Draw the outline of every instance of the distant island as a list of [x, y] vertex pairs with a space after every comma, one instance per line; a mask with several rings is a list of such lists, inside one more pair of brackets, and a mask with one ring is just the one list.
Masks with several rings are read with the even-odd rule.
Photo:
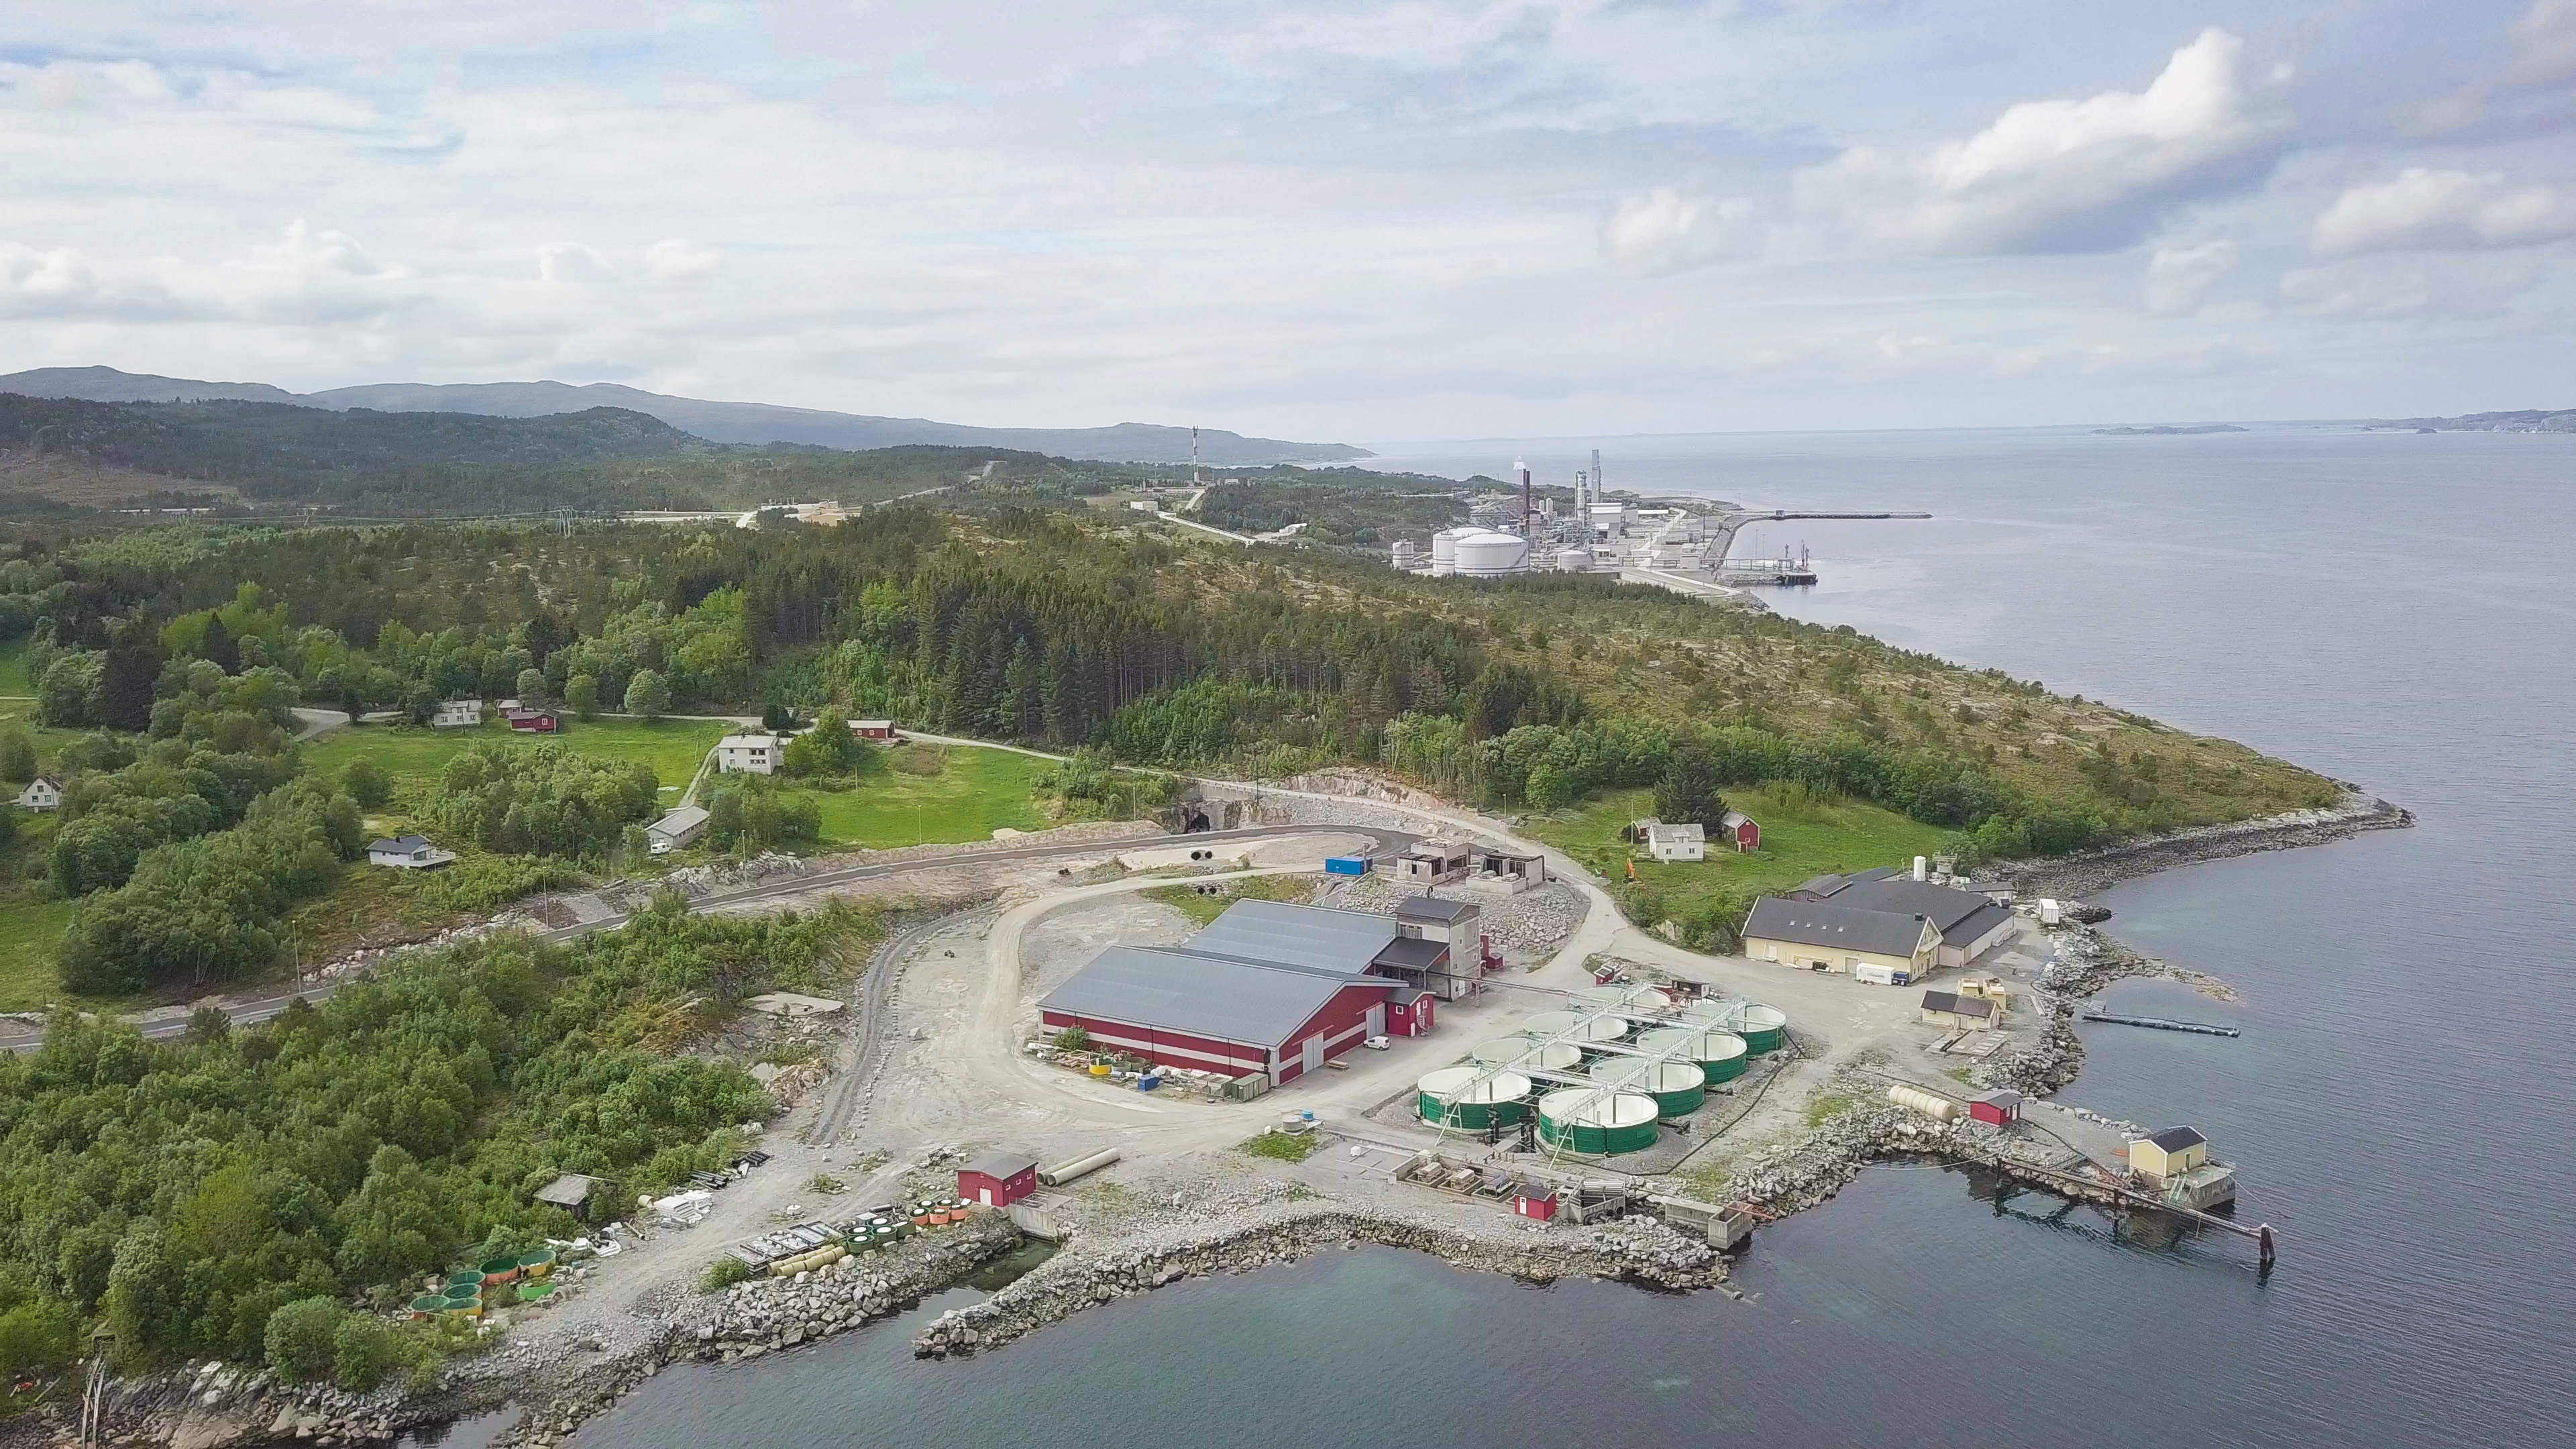
[[2240, 433], [2250, 430], [2241, 426], [2223, 423], [2207, 423], [2188, 425], [2117, 426], [2092, 429], [2094, 434], [2108, 436], [2159, 436]]
[[2526, 410], [2482, 413], [2453, 417], [2434, 417], [2403, 419], [2372, 419], [2363, 423], [2364, 428], [2424, 432], [2453, 431], [2479, 431], [2545, 433], [2576, 432], [2576, 409], [2563, 410]]

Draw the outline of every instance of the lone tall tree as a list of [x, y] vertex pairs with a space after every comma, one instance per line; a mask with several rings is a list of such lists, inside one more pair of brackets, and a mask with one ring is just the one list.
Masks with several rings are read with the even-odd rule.
[[1719, 790], [1718, 775], [1713, 761], [1705, 751], [1689, 746], [1676, 751], [1655, 789], [1656, 816], [1667, 823], [1715, 826], [1728, 807]]
[[671, 703], [671, 693], [668, 684], [659, 672], [647, 669], [637, 672], [630, 681], [624, 700], [626, 713], [649, 720], [658, 718], [669, 710]]

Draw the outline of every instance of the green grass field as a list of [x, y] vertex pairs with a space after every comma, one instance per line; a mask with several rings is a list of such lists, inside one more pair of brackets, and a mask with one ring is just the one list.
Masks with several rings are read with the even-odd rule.
[[67, 901], [16, 903], [0, 907], [0, 1010], [19, 1011], [42, 1009], [48, 1002], [65, 1001], [54, 966], [54, 951], [72, 917], [73, 902]]
[[436, 729], [355, 724], [330, 732], [304, 746], [307, 768], [335, 775], [360, 756], [371, 758], [395, 778], [396, 803], [417, 799], [451, 758], [474, 744], [496, 742], [529, 748], [549, 738], [576, 752], [622, 761], [640, 761], [651, 767], [665, 791], [665, 803], [674, 803], [705, 755], [731, 727], [716, 721], [603, 719], [587, 723], [568, 720], [559, 736], [519, 734], [496, 722], [477, 728]]
[[1727, 790], [1728, 805], [1752, 816], [1762, 827], [1762, 847], [1753, 855], [1739, 855], [1712, 842], [1705, 862], [1657, 863], [1618, 839], [1623, 824], [1654, 812], [1650, 790], [1616, 791], [1591, 801], [1584, 809], [1532, 817], [1527, 832], [1565, 851], [1614, 884], [1624, 879], [1633, 849], [1638, 884], [1662, 895], [1667, 915], [1686, 918], [1694, 905], [1723, 897], [1729, 919], [1757, 893], [1789, 887], [1820, 873], [1844, 872], [1908, 862], [1913, 855], [1935, 853], [1946, 832], [1876, 806], [1852, 800], [1790, 800], [1760, 789]]
[[1053, 767], [1053, 762], [1007, 751], [912, 744], [901, 747], [906, 752], [942, 751], [944, 763], [935, 775], [894, 768], [860, 777], [847, 791], [803, 790], [820, 804], [823, 840], [827, 845], [889, 848], [926, 843], [960, 843], [989, 839], [996, 828], [1038, 830], [1050, 824], [1032, 800], [1031, 780]]
[[0, 699], [33, 698], [35, 688], [26, 668], [26, 642], [22, 639], [0, 644]]

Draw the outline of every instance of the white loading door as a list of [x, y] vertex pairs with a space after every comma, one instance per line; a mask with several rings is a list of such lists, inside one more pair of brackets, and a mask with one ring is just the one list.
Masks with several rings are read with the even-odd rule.
[[1321, 1035], [1306, 1038], [1302, 1044], [1303, 1056], [1303, 1071], [1310, 1074], [1323, 1068], [1324, 1058], [1324, 1040]]
[[1370, 1006], [1367, 1014], [1365, 1035], [1369, 1037], [1385, 1036], [1387, 1011], [1384, 1003]]

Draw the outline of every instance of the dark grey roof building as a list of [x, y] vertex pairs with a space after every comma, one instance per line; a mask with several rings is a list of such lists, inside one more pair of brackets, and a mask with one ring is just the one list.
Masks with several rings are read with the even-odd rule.
[[1919, 954], [1927, 923], [1922, 916], [1858, 908], [1829, 901], [1813, 902], [1765, 896], [1757, 901], [1742, 933], [1748, 942], [1758, 940], [1911, 959]]

